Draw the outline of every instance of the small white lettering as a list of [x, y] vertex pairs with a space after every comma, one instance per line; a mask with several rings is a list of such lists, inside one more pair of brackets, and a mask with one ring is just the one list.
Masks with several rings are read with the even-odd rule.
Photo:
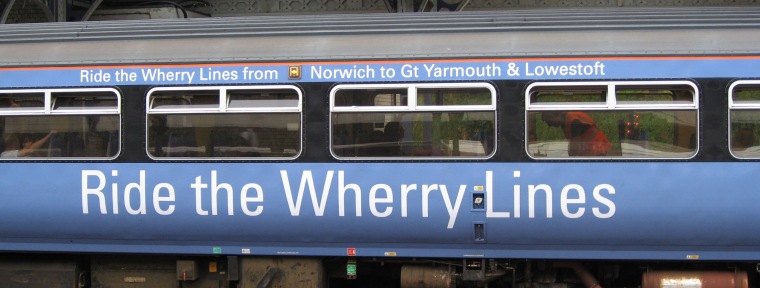
[[606, 75], [605, 68], [605, 64], [597, 60], [593, 65], [585, 65], [580, 63], [571, 65], [537, 65], [533, 66], [530, 62], [525, 63], [525, 75], [534, 77], [539, 76], [602, 76]]

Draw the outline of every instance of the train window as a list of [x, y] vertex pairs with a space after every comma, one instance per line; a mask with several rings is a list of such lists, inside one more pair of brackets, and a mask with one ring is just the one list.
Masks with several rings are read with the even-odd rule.
[[[0, 111], [6, 113], [10, 113], [34, 111], [45, 111], [45, 92], [23, 92], [25, 93], [18, 92], [14, 93], [0, 92]], [[23, 97], [16, 97], [19, 96], [23, 95]]]
[[208, 159], [294, 159], [301, 153], [301, 92], [295, 86], [235, 86], [231, 87], [168, 87], [156, 88], [148, 92], [147, 149], [150, 157], [157, 159], [172, 160], [183, 159], [187, 160]]
[[52, 89], [48, 90], [24, 90], [0, 91], [0, 127], [3, 137], [0, 160], [22, 160], [77, 159], [114, 159], [120, 150], [120, 110], [119, 93], [112, 89]]
[[150, 103], [151, 110], [156, 111], [166, 109], [178, 109], [187, 110], [192, 109], [196, 110], [201, 109], [218, 110], [220, 106], [219, 90], [195, 90], [193, 91], [156, 91], [153, 96]]
[[496, 91], [491, 85], [483, 83], [446, 83], [444, 84], [419, 84], [341, 85], [335, 87], [331, 94], [331, 151], [336, 158], [349, 159], [388, 158], [399, 158], [484, 159], [490, 157], [495, 152], [496, 126]]
[[737, 81], [730, 86], [729, 93], [729, 107], [730, 113], [729, 134], [730, 150], [733, 155], [738, 158], [749, 159], [760, 159], [760, 81], [753, 80], [751, 81]]
[[402, 104], [402, 98], [406, 99], [407, 91], [406, 89], [396, 88], [394, 89], [371, 89], [363, 90], [359, 89], [355, 90], [345, 89], [336, 91], [333, 97], [333, 106], [338, 107], [348, 107], [367, 106], [371, 107], [386, 106], [406, 106], [406, 103]]
[[453, 106], [460, 105], [484, 105], [488, 106], [493, 105], [492, 95], [483, 90], [462, 88], [463, 89], [451, 89], [429, 88], [421, 88], [417, 90], [417, 106], [434, 106], [449, 105]]
[[234, 90], [232, 91], [228, 91], [228, 108], [230, 109], [265, 108], [296, 108], [300, 106], [300, 100], [297, 94], [287, 90], [260, 90], [254, 91], [244, 90], [240, 91]]
[[102, 110], [107, 111], [114, 109], [118, 104], [118, 99], [111, 92], [89, 92], [85, 93], [79, 92], [61, 92], [57, 93], [51, 93], [52, 108], [54, 111], [67, 112], [72, 112], [81, 111], [81, 112]]
[[527, 154], [537, 159], [601, 158], [643, 158], [684, 159], [693, 157], [697, 151], [698, 89], [693, 83], [685, 81], [655, 81], [651, 82], [556, 82], [531, 84], [526, 91], [526, 132]]
[[539, 104], [543, 106], [554, 105], [556, 106], [567, 105], [593, 107], [603, 107], [607, 101], [607, 87], [603, 86], [590, 87], [581, 85], [577, 86], [558, 86], [548, 85], [546, 86], [542, 86], [540, 93], [531, 93], [529, 103]]
[[[619, 105], [657, 104], [685, 104], [690, 105], [694, 104], [694, 97], [691, 97], [689, 90], [681, 90], [677, 87], [671, 87], [661, 90], [649, 90], [648, 87], [629, 87], [621, 86], [616, 92], [616, 100]], [[682, 95], [686, 95], [686, 97], [680, 97], [674, 94], [678, 93]]]

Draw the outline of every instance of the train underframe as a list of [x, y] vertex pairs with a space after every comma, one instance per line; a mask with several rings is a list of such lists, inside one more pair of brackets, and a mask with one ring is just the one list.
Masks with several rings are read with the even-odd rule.
[[756, 287], [760, 264], [748, 262], [682, 262], [532, 260], [520, 259], [451, 259], [340, 257], [203, 256], [84, 254], [17, 254], [0, 254], [0, 287], [48, 287], [85, 288], [89, 287], [130, 288], [135, 287], [228, 288], [293, 288], [297, 287], [334, 288], [338, 287], [385, 288], [393, 287], [406, 288], [497, 288], [548, 288], [655, 287]]

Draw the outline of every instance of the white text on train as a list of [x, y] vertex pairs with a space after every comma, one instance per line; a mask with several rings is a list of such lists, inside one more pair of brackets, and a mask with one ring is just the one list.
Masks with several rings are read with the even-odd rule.
[[187, 71], [179, 71], [163, 70], [159, 68], [154, 69], [141, 69], [142, 77], [144, 81], [168, 81], [172, 82], [174, 81], [186, 83], [192, 83], [195, 76], [195, 72]]
[[[82, 210], [83, 214], [89, 214], [89, 197], [92, 196], [97, 200], [99, 210], [101, 214], [108, 214], [108, 207], [106, 203], [107, 197], [104, 191], [108, 182], [104, 172], [97, 170], [82, 170]], [[132, 182], [123, 187], [123, 204], [127, 213], [132, 215], [147, 214], [147, 203], [146, 174], [144, 170], [140, 170], [138, 182]], [[175, 210], [175, 206], [176, 194], [174, 188], [171, 184], [162, 182], [154, 186], [152, 190], [152, 202], [154, 211], [160, 215], [171, 215]], [[118, 183], [114, 181], [111, 184], [111, 214], [118, 214], [121, 206], [119, 194], [120, 190]], [[118, 170], [111, 170], [111, 176], [115, 178], [119, 176]], [[90, 181], [92, 177], [97, 178], [96, 184], [93, 188]], [[136, 197], [132, 197], [132, 193], [137, 193]], [[138, 203], [132, 203], [136, 198]]]
[[[507, 194], [505, 198], [499, 197], [494, 193], [492, 181], [493, 181], [492, 171], [486, 171], [486, 184], [485, 188], [487, 212], [487, 218], [521, 218], [522, 204], [521, 196], [524, 193], [520, 184], [513, 184], [512, 199], [508, 199], [508, 193], [498, 193], [502, 195]], [[586, 212], [586, 205], [590, 204], [586, 201], [586, 189], [582, 186], [578, 184], [568, 184], [561, 188], [560, 199], [560, 208], [563, 216], [572, 219], [583, 217]], [[598, 184], [593, 189], [593, 199], [601, 205], [592, 204], [592, 214], [597, 218], [603, 219], [612, 217], [616, 211], [616, 204], [602, 194], [613, 195], [616, 193], [614, 186], [607, 184]], [[537, 205], [536, 200], [538, 194], [542, 192], [546, 207], [545, 218], [553, 218], [554, 213], [553, 200], [555, 193], [551, 186], [544, 184], [527, 185], [528, 207], [528, 218], [535, 218]], [[495, 204], [509, 203], [507, 201], [512, 200], [512, 214], [508, 211], [496, 211]], [[521, 171], [513, 171], [513, 178], [516, 183], [521, 176]]]
[[[371, 79], [376, 77], [376, 70], [368, 65], [361, 67], [357, 67], [357, 65], [353, 65], [353, 67], [349, 68], [341, 68], [327, 69], [320, 66], [315, 66], [311, 67], [310, 73], [310, 77], [314, 79]], [[384, 74], [385, 68], [381, 66], [381, 74]]]
[[[519, 219], [527, 212], [527, 218], [554, 218], [556, 203], [563, 218], [576, 219], [586, 216], [604, 219], [613, 217], [617, 207], [610, 197], [616, 194], [616, 189], [610, 184], [598, 184], [592, 188], [572, 183], [559, 187], [541, 183], [535, 184], [522, 183], [521, 171], [512, 171], [512, 178], [499, 177], [499, 181], [510, 181], [512, 188], [494, 185], [494, 171], [485, 171], [482, 180], [475, 179], [476, 185], [432, 183], [400, 183], [393, 185], [379, 182], [369, 184], [353, 182], [344, 170], [328, 170], [322, 175], [315, 175], [309, 170], [300, 171], [300, 175], [291, 175], [285, 170], [280, 170], [281, 188], [269, 188], [283, 193], [267, 194], [281, 200], [273, 202], [285, 204], [292, 217], [300, 217], [313, 209], [314, 216], [336, 215], [342, 217], [362, 217], [367, 206], [372, 217], [383, 218], [392, 216], [429, 218], [432, 212], [436, 220], [444, 212], [448, 217], [446, 227], [452, 230], [462, 209], [469, 210], [465, 200], [470, 198], [469, 193], [484, 193], [486, 204], [485, 212], [486, 218]], [[191, 193], [177, 193], [171, 183], [156, 181], [146, 181], [146, 171], [140, 170], [138, 175], [129, 175], [127, 183], [123, 183], [118, 170], [111, 170], [110, 175], [98, 170], [83, 170], [81, 176], [82, 185], [81, 196], [83, 214], [90, 214], [91, 209], [104, 214], [119, 214], [122, 208], [128, 215], [144, 215], [149, 214], [172, 215], [181, 203], [192, 203], [198, 216], [215, 216], [223, 213], [232, 216], [240, 209], [247, 216], [259, 216], [265, 214], [264, 188], [256, 183], [246, 183], [239, 187], [220, 180], [217, 171], [213, 170], [209, 174], [194, 177], [194, 182], [180, 186], [190, 188]], [[180, 195], [195, 195], [188, 200], [176, 199]], [[431, 203], [439, 203], [446, 207], [431, 207]], [[337, 205], [337, 211], [326, 211]], [[591, 199], [587, 200], [587, 193], [591, 193]], [[317, 188], [316, 183], [323, 187]]]
[[502, 69], [495, 63], [491, 63], [483, 66], [463, 67], [440, 67], [435, 64], [425, 64], [423, 65], [428, 78], [457, 78], [466, 77], [470, 78], [475, 77], [497, 77], [502, 76]]
[[[399, 188], [400, 193], [396, 194], [390, 185], [379, 183], [369, 187], [368, 202], [372, 215], [376, 217], [387, 217], [393, 214], [395, 206], [399, 207], [401, 217], [409, 217], [409, 197], [421, 197], [420, 208], [422, 217], [429, 217], [429, 205], [431, 197], [439, 193], [446, 207], [449, 217], [447, 228], [452, 229], [455, 225], [460, 208], [465, 195], [469, 190], [467, 185], [459, 185], [456, 195], [451, 195], [446, 184], [401, 184]], [[603, 219], [613, 217], [616, 209], [615, 203], [604, 195], [615, 195], [615, 188], [609, 184], [599, 184], [593, 188], [593, 198], [597, 203], [587, 203], [585, 188], [578, 184], [568, 184], [561, 189], [559, 205], [563, 216], [572, 219], [579, 218], [586, 214], [586, 206], [590, 205], [594, 217]], [[334, 171], [328, 171], [325, 176], [321, 194], [316, 191], [312, 171], [302, 171], [298, 192], [294, 195], [287, 171], [280, 170], [285, 193], [292, 216], [300, 216], [304, 192], [308, 189], [315, 216], [324, 216], [334, 177]], [[514, 185], [511, 199], [504, 199], [502, 192], [497, 196], [493, 189], [493, 171], [487, 171], [484, 176], [487, 209], [486, 218], [521, 218], [521, 196], [523, 192], [520, 184]], [[345, 171], [338, 171], [338, 194], [339, 216], [345, 217], [346, 193], [351, 191], [355, 204], [355, 216], [362, 217], [362, 195], [368, 195], [362, 192], [362, 187], [355, 183], [345, 183]], [[546, 218], [553, 218], [553, 188], [546, 184], [528, 185], [528, 218], [536, 218], [536, 195], [543, 191], [546, 207]], [[513, 215], [508, 211], [497, 211], [494, 203], [504, 204], [512, 200]], [[394, 194], [400, 196], [400, 205], [395, 205]], [[514, 171], [514, 180], [520, 177], [520, 171]]]
[[[419, 192], [418, 184], [402, 184], [400, 188], [400, 208], [402, 217], [408, 217], [408, 199], [410, 193], [422, 193], [421, 211], [422, 217], [429, 218], [429, 200], [432, 192], [439, 190], [449, 215], [449, 220], [447, 228], [452, 229], [455, 223], [463, 197], [466, 191], [467, 185], [460, 185], [459, 190], [453, 203], [447, 188], [446, 184], [429, 184], [421, 185], [421, 192]], [[326, 205], [332, 186], [334, 171], [327, 171], [321, 195], [317, 195], [311, 170], [307, 170], [302, 172], [298, 193], [294, 199], [287, 171], [281, 170], [280, 172], [285, 193], [292, 216], [299, 216], [304, 192], [307, 185], [308, 187], [315, 216], [324, 216]], [[375, 184], [370, 188], [368, 201], [371, 214], [376, 217], [387, 217], [393, 214], [394, 195], [393, 188], [386, 184]], [[362, 187], [355, 183], [345, 183], [345, 171], [338, 171], [338, 194], [339, 216], [345, 216], [346, 193], [351, 191], [355, 200], [355, 217], [362, 217]]]
[[536, 65], [532, 66], [530, 62], [525, 63], [525, 76], [605, 76], [605, 64], [597, 60], [593, 65], [585, 65], [580, 63], [572, 65]]

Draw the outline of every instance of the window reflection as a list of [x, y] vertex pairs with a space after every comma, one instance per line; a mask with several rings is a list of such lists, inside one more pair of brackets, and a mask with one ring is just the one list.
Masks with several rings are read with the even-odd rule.
[[0, 146], [0, 157], [4, 160], [16, 159], [95, 158], [113, 158], [118, 154], [120, 143], [120, 124], [118, 96], [115, 91], [104, 89], [93, 89], [91, 90], [60, 90], [0, 92], [0, 131], [3, 136]]
[[413, 113], [333, 113], [333, 150], [336, 155], [342, 157], [378, 157], [393, 156], [416, 157], [484, 157], [493, 153], [494, 145], [494, 129], [495, 113], [491, 112], [417, 112]]
[[331, 115], [331, 140], [333, 153], [338, 157], [442, 157], [483, 158], [492, 155], [495, 150], [495, 131], [496, 115], [493, 91], [480, 84], [461, 84], [448, 87], [433, 87], [436, 85], [411, 85], [407, 87], [389, 87], [381, 85], [361, 86], [346, 85], [337, 88], [331, 100], [335, 109]]
[[697, 125], [698, 121], [696, 88], [692, 83], [683, 81], [671, 82], [602, 82], [582, 83], [578, 82], [558, 83], [536, 83], [529, 87], [526, 97], [528, 111], [526, 116], [527, 124], [526, 137], [528, 155], [535, 158], [567, 158], [582, 157], [586, 158], [609, 157], [634, 158], [688, 158], [694, 156], [697, 150]]
[[301, 132], [300, 94], [294, 88], [273, 89], [263, 86], [254, 88], [228, 87], [205, 87], [201, 90], [175, 88], [153, 90], [148, 97], [151, 108], [148, 112], [147, 150], [150, 156], [156, 158], [223, 158], [227, 159], [244, 158], [295, 158], [301, 151]]
[[689, 158], [696, 152], [696, 133], [697, 111], [573, 111], [551, 112], [529, 112], [528, 117], [534, 125], [529, 131], [528, 152], [533, 157], [565, 158], [570, 157], [597, 157], [601, 156], [639, 158]]

